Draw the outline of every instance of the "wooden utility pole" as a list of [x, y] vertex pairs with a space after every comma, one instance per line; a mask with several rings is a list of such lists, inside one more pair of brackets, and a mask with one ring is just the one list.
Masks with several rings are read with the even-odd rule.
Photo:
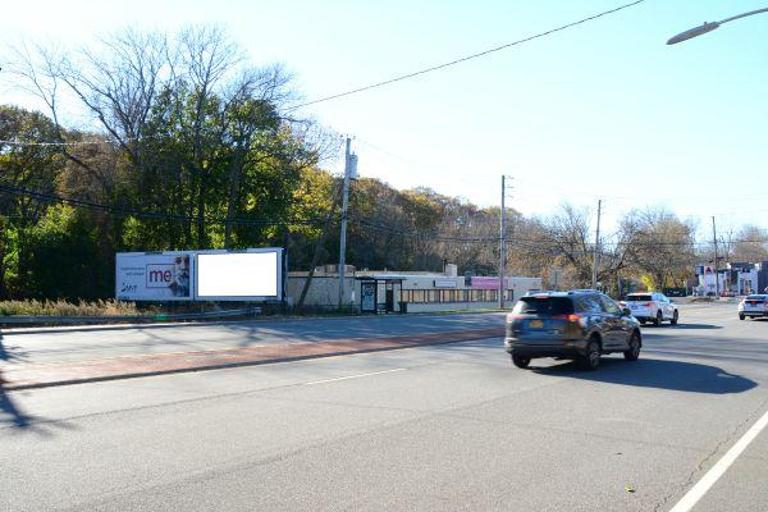
[[596, 239], [593, 254], [593, 266], [591, 286], [592, 290], [597, 288], [597, 282], [599, 261], [600, 241], [600, 233], [601, 211], [601, 205], [602, 201], [600, 199], [598, 202], [597, 226], [596, 231]]
[[712, 216], [713, 235], [714, 251], [714, 273], [716, 288], [716, 297], [720, 297], [719, 276], [718, 252], [718, 248], [716, 230], [716, 225], [715, 216]]

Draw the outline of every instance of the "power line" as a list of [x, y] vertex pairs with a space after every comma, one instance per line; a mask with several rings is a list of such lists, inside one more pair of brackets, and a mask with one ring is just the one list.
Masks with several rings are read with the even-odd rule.
[[[440, 242], [474, 244], [497, 244], [500, 238], [491, 236], [483, 237], [442, 236], [437, 230], [407, 230], [372, 221], [361, 216], [350, 214], [350, 220], [355, 223], [378, 232], [410, 238]], [[711, 242], [698, 242], [694, 240], [680, 241], [628, 240], [630, 241], [604, 242], [599, 243], [602, 248], [610, 247], [617, 250], [621, 248], [688, 248], [692, 249], [709, 247]], [[513, 245], [529, 249], [554, 249], [564, 245], [583, 244], [587, 252], [591, 255], [596, 244], [580, 239], [566, 240], [529, 238], [513, 235], [508, 238], [506, 242], [507, 246]], [[764, 244], [768, 243], [768, 238], [734, 239], [730, 243], [747, 243]]]
[[[84, 199], [68, 197], [62, 195], [15, 187], [0, 185], [0, 192], [8, 195], [28, 197], [46, 203], [52, 202], [66, 204], [78, 208], [101, 211], [105, 211], [125, 217], [132, 216], [151, 219], [184, 222], [196, 222], [198, 218], [189, 216], [163, 212], [147, 211], [104, 204]], [[254, 226], [297, 225], [323, 225], [327, 223], [327, 219], [298, 219], [294, 218], [278, 219], [209, 218], [204, 221], [209, 224], [224, 224]]]
[[426, 231], [410, 230], [408, 231], [382, 224], [373, 222], [367, 219], [350, 214], [350, 221], [374, 230], [379, 232], [411, 238], [428, 239], [432, 241], [464, 243], [498, 243], [498, 237], [455, 237], [440, 235], [435, 231]]
[[76, 141], [49, 142], [37, 141], [32, 141], [0, 140], [0, 145], [5, 145], [21, 147], [59, 147], [80, 146], [111, 145], [115, 144], [115, 140], [104, 139], [106, 140]]
[[[628, 196], [594, 192], [583, 189], [562, 186], [543, 180], [528, 178], [524, 175], [516, 175], [515, 180], [521, 184], [521, 197], [530, 197], [532, 193], [540, 192], [538, 196], [551, 196], [550, 191], [594, 199], [610, 199], [612, 203], [626, 204], [626, 208], [607, 208], [603, 205], [603, 211], [622, 213], [632, 210], [643, 211], [660, 202], [678, 200], [679, 196], [662, 196], [654, 195], [654, 203], [646, 202], [638, 206], [638, 196]], [[458, 173], [465, 171], [455, 168], [447, 168], [404, 156], [379, 145], [357, 136], [355, 140], [362, 145], [379, 153], [407, 164], [414, 170], [427, 168], [433, 171], [443, 173], [447, 172]], [[738, 210], [734, 210], [727, 212], [714, 212], [716, 216], [724, 215], [758, 213], [768, 212], [766, 209], [746, 209], [742, 207]], [[765, 200], [765, 194], [760, 195], [741, 196], [726, 201], [743, 203], [745, 199], [751, 201]], [[685, 207], [679, 217], [709, 217], [712, 213], [686, 213]], [[716, 195], [696, 195], [697, 198], [720, 198]], [[389, 164], [383, 159], [371, 157], [383, 165]]]
[[337, 99], [409, 79], [443, 69], [492, 54], [536, 39], [545, 37], [568, 29], [629, 8], [645, 2], [647, 0], [637, 0], [609, 10], [572, 22], [508, 43], [492, 48], [455, 59], [451, 61], [394, 77], [350, 90], [320, 98], [291, 107], [289, 111], [312, 105]]
[[[77, 208], [105, 211], [123, 216], [132, 216], [152, 219], [185, 222], [197, 222], [196, 217], [163, 212], [150, 211], [114, 206], [83, 199], [65, 196], [58, 194], [4, 185], [0, 185], [0, 193], [8, 195], [29, 197], [42, 202], [56, 202], [70, 205]], [[349, 220], [372, 230], [398, 236], [438, 242], [466, 244], [497, 244], [499, 239], [493, 236], [481, 237], [447, 236], [436, 230], [406, 230], [371, 221], [350, 211]], [[268, 226], [279, 225], [323, 225], [328, 223], [328, 218], [303, 219], [295, 218], [270, 219], [215, 218], [205, 218], [207, 224], [223, 224]], [[530, 249], [554, 249], [565, 245], [582, 244], [588, 252], [593, 250], [593, 244], [580, 239], [560, 240], [549, 238], [529, 238], [517, 235], [511, 235], [505, 244]], [[677, 247], [694, 249], [712, 246], [712, 242], [697, 242], [693, 240], [672, 242], [648, 240], [628, 240], [630, 241], [601, 242], [601, 246], [615, 249], [624, 248], [648, 248]], [[730, 244], [746, 243], [753, 244], [768, 244], [768, 238], [745, 238], [729, 240]], [[333, 217], [331, 221], [339, 221], [338, 217]]]

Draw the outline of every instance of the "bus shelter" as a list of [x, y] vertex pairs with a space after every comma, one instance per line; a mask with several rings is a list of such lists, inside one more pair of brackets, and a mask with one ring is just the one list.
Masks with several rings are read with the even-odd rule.
[[392, 313], [396, 312], [403, 313], [407, 313], [407, 307], [406, 303], [398, 299], [402, 296], [403, 282], [407, 276], [387, 275], [372, 274], [374, 275], [360, 276], [355, 278], [360, 281], [360, 307], [362, 313]]

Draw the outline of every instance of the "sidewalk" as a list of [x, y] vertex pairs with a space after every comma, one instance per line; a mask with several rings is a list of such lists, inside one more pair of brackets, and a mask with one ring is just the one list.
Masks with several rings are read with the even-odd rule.
[[[503, 336], [503, 327], [492, 328], [470, 329], [402, 335], [398, 336], [353, 338], [305, 342], [293, 340], [256, 346], [215, 350], [199, 350], [113, 357], [102, 357], [90, 360], [64, 360], [52, 362], [33, 362], [23, 356], [0, 358], [0, 390], [17, 390], [177, 373], [227, 368], [369, 352], [464, 341]], [[8, 354], [0, 337], [0, 353]]]

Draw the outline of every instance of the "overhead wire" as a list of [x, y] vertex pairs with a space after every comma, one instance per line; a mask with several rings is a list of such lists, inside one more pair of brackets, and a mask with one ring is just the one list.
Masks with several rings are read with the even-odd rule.
[[[90, 200], [66, 196], [54, 193], [4, 185], [0, 185], [0, 193], [8, 195], [28, 197], [46, 203], [58, 203], [67, 204], [74, 207], [92, 210], [105, 211], [125, 217], [130, 216], [142, 218], [183, 222], [198, 222], [197, 217], [164, 212], [149, 211], [110, 205]], [[208, 224], [221, 224], [261, 226], [286, 225], [322, 225], [328, 222], [326, 218], [311, 219], [287, 218], [281, 219], [260, 219], [207, 217], [203, 220]]]
[[[161, 220], [188, 222], [197, 222], [198, 218], [165, 212], [147, 211], [109, 205], [79, 198], [74, 198], [53, 193], [8, 186], [0, 184], [0, 193], [10, 195], [30, 197], [42, 202], [56, 202], [87, 209], [106, 211], [120, 215]], [[448, 236], [436, 230], [406, 230], [370, 220], [350, 211], [348, 217], [351, 223], [376, 231], [403, 237], [425, 239], [436, 242], [462, 244], [496, 244], [500, 241], [497, 236], [478, 237]], [[568, 240], [559, 240], [536, 238], [529, 238], [518, 235], [510, 235], [506, 241], [506, 245], [542, 250], [553, 250], [566, 245], [583, 245], [587, 252], [594, 250], [594, 243], [578, 239]], [[211, 224], [257, 225], [261, 226], [280, 225], [327, 225], [329, 218], [305, 219], [294, 218], [272, 219], [215, 218], [207, 217], [204, 222]], [[686, 247], [692, 249], [710, 247], [712, 241], [698, 242], [692, 240], [670, 242], [650, 240], [646, 241], [628, 240], [630, 241], [601, 242], [600, 247], [617, 249], [631, 247]], [[768, 243], [768, 238], [731, 239], [729, 243], [745, 243], [764, 244]], [[333, 222], [339, 219], [331, 218]]]
[[400, 75], [342, 92], [323, 97], [294, 106], [289, 110], [294, 110], [308, 106], [330, 101], [417, 77], [483, 57], [516, 46], [572, 28], [624, 10], [645, 2], [647, 0], [637, 0], [566, 24], [488, 49], [460, 57], [447, 62]]
[[[438, 242], [496, 244], [500, 241], [498, 236], [476, 237], [451, 236], [441, 235], [439, 231], [429, 230], [407, 230], [372, 221], [364, 217], [350, 212], [348, 217], [351, 222], [380, 232], [412, 238], [426, 239]], [[649, 241], [627, 240], [629, 241], [601, 242], [600, 247], [616, 248], [627, 247], [680, 247], [699, 248], [708, 247], [713, 243], [709, 241], [698, 242], [694, 240], [680, 241], [647, 240]], [[508, 235], [506, 245], [524, 245], [530, 248], [555, 247], [572, 244], [582, 244], [581, 239], [565, 240], [558, 240], [522, 237], [518, 235]], [[768, 238], [749, 238], [732, 240], [731, 243], [747, 243], [764, 244], [768, 243]], [[583, 245], [591, 250], [595, 246], [594, 242], [584, 241]]]

